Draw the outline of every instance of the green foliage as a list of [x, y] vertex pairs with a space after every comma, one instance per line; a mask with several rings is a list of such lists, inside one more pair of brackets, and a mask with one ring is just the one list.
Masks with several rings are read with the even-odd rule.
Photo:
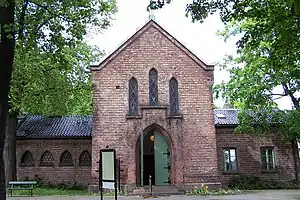
[[[230, 22], [233, 20], [242, 21], [245, 16], [256, 16], [258, 17], [266, 15], [270, 13], [264, 13], [262, 10], [256, 9], [262, 6], [270, 6], [269, 3], [274, 3], [280, 5], [283, 1], [271, 0], [273, 1], [259, 0], [261, 1], [242, 0], [238, 1], [234, 0], [198, 0], [186, 5], [186, 16], [190, 16], [193, 22], [198, 21], [202, 22], [210, 15], [215, 13], [219, 13], [221, 20], [225, 23]], [[300, 0], [285, 0], [283, 3], [288, 6], [285, 8], [292, 14], [291, 18], [298, 22], [298, 18], [300, 14]], [[151, 0], [146, 10], [153, 10], [160, 9], [173, 0]]]
[[[271, 1], [266, 5], [262, 5], [252, 9], [258, 12], [243, 19], [236, 20], [228, 24], [225, 30], [222, 34], [225, 38], [238, 34], [244, 35], [238, 44], [238, 56], [235, 58], [228, 56], [224, 63], [224, 68], [230, 71], [230, 82], [214, 86], [216, 98], [221, 97], [228, 99], [240, 108], [238, 132], [245, 132], [255, 134], [263, 134], [271, 132], [272, 127], [277, 126], [284, 137], [293, 138], [299, 137], [300, 127], [294, 124], [299, 114], [299, 99], [296, 94], [300, 89], [299, 81], [300, 73], [299, 57], [300, 55], [300, 42], [297, 38], [300, 31], [294, 23], [293, 18], [289, 17], [291, 14], [285, 1]], [[275, 102], [276, 100], [285, 97], [291, 98], [295, 110], [291, 111], [279, 111]], [[265, 13], [260, 18], [256, 17], [259, 12]], [[253, 114], [249, 116], [250, 109]]]
[[79, 44], [74, 47], [63, 47], [61, 55], [64, 55], [66, 61], [63, 66], [49, 53], [45, 52], [41, 52], [39, 48], [32, 49], [31, 51], [16, 51], [15, 62], [15, 68], [12, 79], [12, 85], [10, 93], [11, 112], [21, 112], [25, 111], [31, 113], [49, 115], [85, 114], [91, 114], [92, 104], [91, 79], [90, 74], [87, 69], [90, 63], [96, 60], [102, 56], [102, 53], [98, 50], [83, 43]]
[[97, 47], [89, 46], [83, 41], [85, 34], [90, 34], [94, 31], [98, 32], [108, 27], [113, 14], [117, 11], [115, 0], [74, 0], [58, 1], [48, 0], [44, 1], [36, 0], [16, 1], [16, 22], [15, 26], [16, 32], [16, 44], [14, 64], [14, 69], [12, 78], [10, 96], [11, 113], [29, 112], [34, 114], [55, 115], [80, 114], [90, 114], [92, 109], [91, 104], [91, 84], [90, 75], [87, 69], [91, 62], [99, 61], [103, 54]]
[[300, 186], [299, 182], [293, 181], [295, 182], [284, 182], [272, 180], [264, 180], [258, 177], [254, 176], [234, 176], [234, 177], [230, 179], [228, 186], [232, 189], [236, 189], [237, 188], [241, 190], [249, 190], [268, 189], [299, 189], [300, 187]]

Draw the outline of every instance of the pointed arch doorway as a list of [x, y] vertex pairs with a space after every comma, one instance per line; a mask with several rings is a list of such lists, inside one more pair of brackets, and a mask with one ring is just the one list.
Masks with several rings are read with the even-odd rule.
[[163, 135], [156, 129], [153, 129], [146, 132], [140, 136], [137, 142], [137, 160], [136, 164], [137, 174], [137, 181], [138, 185], [142, 186], [149, 185], [149, 177], [151, 174], [151, 180], [153, 185], [160, 186], [165, 186], [170, 185], [171, 159], [170, 144], [167, 137]]

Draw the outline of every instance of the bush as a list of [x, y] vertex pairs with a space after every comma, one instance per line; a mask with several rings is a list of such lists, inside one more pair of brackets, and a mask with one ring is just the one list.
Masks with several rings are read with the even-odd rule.
[[30, 179], [27, 177], [26, 176], [25, 181], [36, 181], [37, 183], [36, 187], [43, 188], [55, 189], [70, 190], [84, 190], [87, 188], [84, 186], [80, 185], [76, 182], [73, 183], [69, 182], [64, 182], [57, 184], [53, 184], [49, 182], [47, 183], [42, 182], [42, 179], [37, 175], [35, 175], [34, 178]]
[[237, 188], [243, 190], [251, 190], [258, 189], [256, 190], [263, 189], [299, 189], [300, 187], [300, 186], [299, 182], [294, 181], [292, 182], [286, 182], [271, 180], [262, 180], [261, 178], [254, 176], [236, 176], [229, 180], [229, 182], [228, 187], [236, 189]]

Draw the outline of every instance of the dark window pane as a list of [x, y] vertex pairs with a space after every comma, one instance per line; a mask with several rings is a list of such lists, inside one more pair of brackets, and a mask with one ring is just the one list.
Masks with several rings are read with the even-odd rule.
[[22, 156], [21, 161], [21, 165], [26, 166], [33, 166], [34, 164], [33, 157], [31, 153], [32, 152], [26, 151]]
[[138, 84], [136, 79], [134, 78], [132, 78], [129, 82], [129, 115], [135, 116], [138, 115]]
[[275, 169], [274, 156], [274, 149], [272, 148], [265, 148], [261, 150], [261, 158], [262, 168], [267, 170], [274, 169]]
[[237, 170], [236, 157], [236, 149], [223, 149], [223, 169], [224, 171], [233, 170]]
[[53, 159], [52, 155], [49, 151], [45, 151], [41, 157], [41, 163], [39, 164], [44, 165], [53, 165]]
[[72, 155], [69, 151], [66, 151], [62, 153], [60, 160], [60, 164], [66, 166], [73, 166], [73, 162]]
[[178, 83], [176, 79], [174, 78], [172, 78], [169, 83], [169, 90], [170, 106], [170, 113], [171, 115], [175, 115], [179, 114], [179, 106]]
[[149, 73], [149, 99], [150, 105], [157, 105], [158, 103], [158, 82], [157, 71], [155, 69], [151, 69]]
[[87, 151], [83, 151], [81, 155], [80, 156], [79, 161], [79, 165], [84, 166], [91, 166], [91, 156], [89, 152]]

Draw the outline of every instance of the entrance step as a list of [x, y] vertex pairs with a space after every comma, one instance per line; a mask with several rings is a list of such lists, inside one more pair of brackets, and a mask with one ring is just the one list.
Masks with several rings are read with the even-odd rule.
[[[184, 191], [181, 191], [176, 188], [173, 186], [153, 186], [152, 189], [152, 196], [160, 196], [177, 195], [183, 195], [184, 193]], [[150, 188], [149, 186], [146, 186], [142, 187], [138, 187], [130, 194], [128, 195], [139, 196], [150, 196]]]

